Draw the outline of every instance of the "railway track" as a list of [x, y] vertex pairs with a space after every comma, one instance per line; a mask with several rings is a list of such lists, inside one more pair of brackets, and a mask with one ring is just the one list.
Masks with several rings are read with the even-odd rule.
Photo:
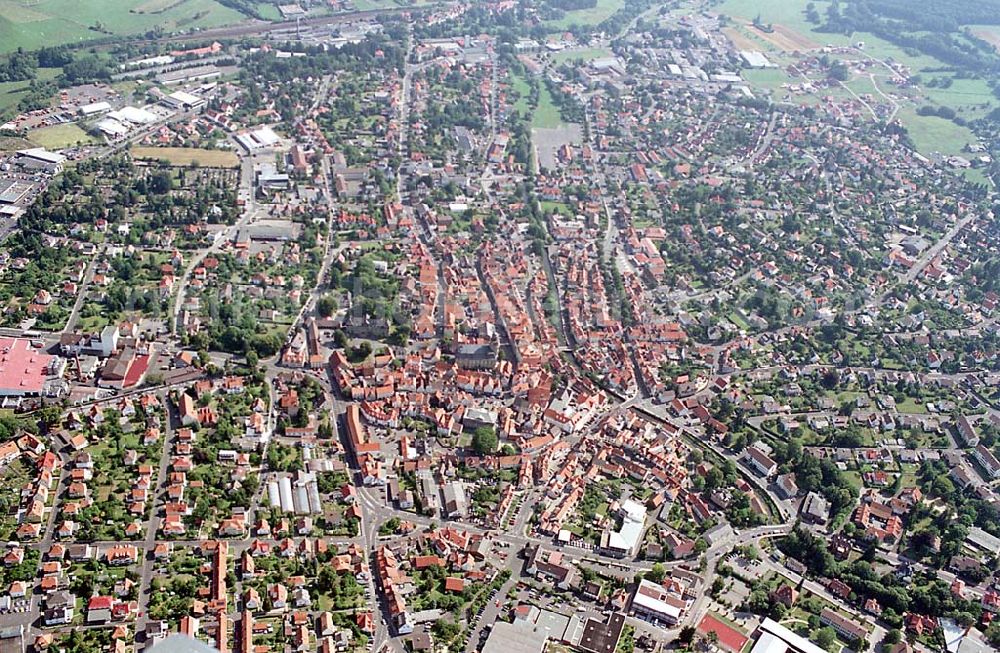
[[299, 29], [307, 29], [318, 26], [341, 24], [387, 15], [400, 15], [420, 11], [436, 9], [448, 3], [440, 2], [414, 7], [403, 7], [360, 11], [288, 21], [270, 22], [254, 20], [247, 24], [206, 29], [188, 33], [166, 36], [151, 39], [143, 37], [122, 40], [133, 43], [146, 44], [166, 42], [175, 42], [221, 40], [285, 31], [294, 32]]

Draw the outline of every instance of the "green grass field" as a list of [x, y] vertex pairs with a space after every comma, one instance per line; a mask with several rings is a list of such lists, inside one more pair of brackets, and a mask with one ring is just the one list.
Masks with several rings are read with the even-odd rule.
[[[751, 21], [759, 15], [762, 22], [785, 26], [822, 45], [841, 46], [864, 43], [863, 52], [871, 57], [884, 60], [892, 59], [908, 66], [915, 74], [926, 68], [940, 69], [943, 65], [934, 58], [914, 52], [908, 52], [897, 46], [867, 33], [860, 32], [850, 35], [814, 31], [815, 26], [805, 19], [805, 8], [811, 0], [725, 0], [715, 8], [720, 12], [742, 22]], [[821, 16], [825, 14], [829, 3], [822, 0], [812, 0]], [[888, 75], [888, 71], [875, 71], [876, 75]]]
[[852, 79], [846, 82], [846, 86], [859, 96], [871, 96], [875, 102], [881, 101], [882, 97], [878, 93], [870, 78], [865, 76], [860, 76]]
[[579, 60], [588, 61], [614, 56], [608, 48], [586, 48], [567, 50], [555, 53], [552, 57], [552, 61], [556, 63]]
[[282, 17], [280, 12], [275, 4], [264, 2], [256, 3], [256, 8], [261, 17], [266, 20], [281, 20]]
[[511, 89], [517, 92], [519, 96], [513, 106], [514, 110], [526, 115], [530, 109], [528, 101], [528, 97], [530, 92], [530, 88], [527, 81], [522, 77], [518, 75], [512, 75], [510, 81]]
[[[17, 82], [8, 82], [0, 83], [0, 113], [4, 113], [9, 109], [15, 108], [19, 101], [29, 93], [30, 81], [21, 81]], [[37, 79], [44, 81], [56, 78], [61, 73], [61, 69], [40, 68], [37, 72]]]
[[11, 152], [32, 147], [35, 146], [30, 141], [17, 137], [12, 137], [0, 136], [0, 153], [7, 152]]
[[931, 88], [924, 85], [922, 89], [927, 100], [930, 104], [948, 106], [955, 109], [959, 114], [967, 119], [975, 119], [983, 116], [996, 106], [997, 100], [986, 81], [978, 79], [962, 79], [952, 78], [952, 84], [947, 88]]
[[782, 100], [787, 94], [785, 90], [780, 87], [784, 84], [791, 83], [792, 80], [785, 71], [779, 68], [763, 68], [759, 69], [748, 69], [742, 71], [742, 75], [752, 87], [773, 91], [775, 100]]
[[559, 108], [555, 105], [552, 97], [546, 85], [542, 82], [539, 95], [539, 104], [533, 115], [531, 126], [534, 128], [556, 128], [563, 124]]
[[239, 12], [225, 7], [214, 0], [109, 0], [0, 0], [0, 51], [9, 52], [19, 48], [36, 49], [42, 46], [75, 43], [101, 38], [111, 35], [124, 35], [141, 33], [158, 26], [168, 31], [221, 25], [238, 22], [244, 18]]
[[992, 183], [985, 173], [983, 168], [970, 168], [963, 171], [963, 175], [968, 181], [979, 184], [988, 185]]
[[6, 82], [0, 83], [0, 112], [4, 112], [16, 106], [20, 100], [28, 94], [30, 81], [20, 81], [18, 82]]
[[[732, 17], [750, 21], [759, 15], [763, 23], [779, 24], [797, 31], [809, 36], [820, 43], [839, 43], [839, 41], [831, 41], [825, 37], [839, 37], [846, 42], [851, 42], [848, 38], [841, 35], [811, 35], [812, 25], [806, 20], [804, 12], [808, 0], [725, 0], [713, 10]], [[815, 3], [818, 11], [822, 16], [826, 9], [826, 3], [821, 0]]]
[[34, 130], [28, 134], [29, 140], [41, 147], [51, 150], [57, 150], [80, 143], [92, 143], [96, 140], [73, 122]]
[[564, 29], [572, 25], [590, 26], [599, 24], [624, 6], [624, 0], [597, 0], [596, 7], [589, 9], [583, 9], [565, 12], [564, 18], [546, 21], [545, 25], [551, 28]]
[[911, 138], [919, 152], [926, 155], [936, 152], [946, 155], [962, 155], [964, 145], [978, 141], [968, 128], [957, 125], [951, 121], [933, 116], [918, 116], [913, 108], [907, 107], [900, 110], [899, 118], [907, 128]]

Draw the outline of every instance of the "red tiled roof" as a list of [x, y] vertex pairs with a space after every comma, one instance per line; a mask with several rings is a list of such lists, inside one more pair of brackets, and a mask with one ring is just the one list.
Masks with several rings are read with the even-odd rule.
[[123, 383], [123, 387], [128, 388], [136, 385], [149, 367], [150, 356], [146, 355], [138, 355], [129, 368]]

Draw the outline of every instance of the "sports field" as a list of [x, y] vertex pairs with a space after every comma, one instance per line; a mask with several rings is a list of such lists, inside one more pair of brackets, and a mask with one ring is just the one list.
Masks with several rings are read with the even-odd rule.
[[214, 0], [0, 0], [0, 52], [9, 52], [21, 47], [31, 50], [44, 46], [74, 43], [117, 35], [139, 34], [158, 26], [167, 31], [223, 25], [238, 22], [244, 18], [239, 12], [225, 7]]
[[51, 150], [56, 150], [72, 146], [78, 143], [83, 144], [95, 142], [95, 139], [74, 123], [67, 123], [34, 130], [28, 135], [29, 140], [39, 146]]
[[137, 159], [154, 161], [165, 160], [176, 166], [189, 166], [196, 165], [201, 167], [233, 168], [239, 166], [239, 157], [231, 151], [188, 148], [132, 147], [130, 151], [133, 157]]
[[522, 77], [514, 74], [511, 78], [511, 89], [517, 93], [519, 97], [514, 105], [514, 110], [521, 112], [524, 116], [530, 112], [529, 99], [530, 88], [527, 81]]
[[579, 60], [588, 61], [614, 56], [610, 49], [600, 48], [580, 48], [563, 50], [552, 55], [552, 61], [556, 63]]

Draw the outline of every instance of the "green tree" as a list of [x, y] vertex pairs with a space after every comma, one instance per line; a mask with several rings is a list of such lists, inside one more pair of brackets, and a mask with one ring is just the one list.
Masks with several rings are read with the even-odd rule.
[[171, 174], [168, 170], [161, 170], [152, 174], [149, 181], [151, 191], [156, 194], [161, 195], [168, 193], [173, 187], [173, 180]]
[[689, 625], [682, 628], [679, 633], [677, 640], [681, 645], [683, 647], [687, 647], [691, 645], [697, 632], [694, 626]]
[[658, 562], [653, 564], [650, 570], [645, 575], [646, 578], [655, 583], [662, 583], [666, 576], [666, 569], [663, 564]]
[[474, 431], [471, 444], [474, 450], [481, 455], [490, 455], [495, 453], [499, 444], [499, 440], [493, 428], [487, 426], [483, 426], [478, 428]]
[[838, 648], [836, 640], [836, 632], [829, 626], [818, 629], [813, 635], [813, 639], [817, 645], [833, 653]]
[[325, 294], [317, 301], [317, 312], [323, 317], [331, 317], [337, 308], [337, 302], [335, 297], [329, 294]]
[[1000, 648], [1000, 620], [994, 620], [984, 633], [992, 646]]

